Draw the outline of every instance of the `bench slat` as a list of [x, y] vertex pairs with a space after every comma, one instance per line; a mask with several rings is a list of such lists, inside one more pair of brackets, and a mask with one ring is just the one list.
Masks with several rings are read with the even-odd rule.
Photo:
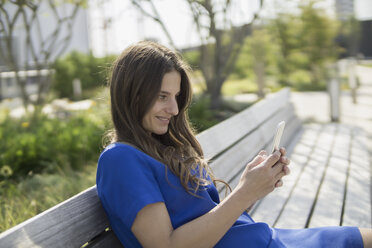
[[210, 159], [214, 157], [238, 141], [244, 136], [256, 128], [261, 123], [282, 107], [288, 102], [290, 92], [287, 87], [279, 92], [266, 98], [266, 99], [255, 104], [253, 108], [249, 108], [220, 123], [197, 135], [197, 138], [203, 148], [205, 158]]
[[100, 248], [104, 247], [115, 248], [122, 248], [124, 247], [120, 242], [112, 230], [111, 230], [104, 233], [98, 238], [93, 241], [83, 248]]
[[317, 193], [317, 189], [321, 182], [321, 178], [326, 166], [330, 149], [332, 143], [335, 130], [335, 126], [330, 125], [323, 128], [318, 139], [316, 147], [314, 150], [310, 159], [300, 176], [298, 183], [295, 187], [288, 201], [275, 226], [283, 228], [302, 228], [306, 227], [308, 216], [311, 211], [313, 203]]
[[[290, 153], [291, 163], [290, 167], [291, 169], [291, 174], [286, 177], [285, 180], [284, 186], [276, 190], [257, 203], [255, 207], [252, 209], [251, 214], [256, 221], [265, 222], [274, 227], [276, 221], [278, 218], [280, 213], [285, 206], [285, 204], [291, 193], [308, 159], [310, 154], [316, 143], [316, 139], [315, 138], [320, 130], [320, 126], [312, 127], [310, 128], [306, 128], [304, 132], [297, 135], [301, 137], [295, 137], [293, 141], [297, 144], [291, 155]], [[307, 142], [310, 140], [312, 143]], [[298, 142], [297, 139], [301, 139]]]
[[342, 214], [345, 187], [347, 174], [347, 170], [349, 165], [348, 161], [350, 144], [350, 129], [344, 128], [339, 124], [331, 156], [325, 175], [323, 183], [320, 186], [320, 191], [317, 200], [310, 222], [309, 227], [333, 226], [337, 226], [341, 224], [340, 222]]
[[[229, 183], [231, 188], [233, 188], [238, 184], [241, 172], [246, 164], [256, 156], [260, 150], [264, 149], [268, 150], [271, 149], [272, 141], [277, 123], [284, 120], [288, 123], [293, 123], [297, 128], [300, 122], [296, 122], [294, 111], [294, 109], [289, 102], [288, 105], [277, 113], [268, 121], [263, 123], [252, 133], [243, 140], [227, 151], [211, 165], [214, 171], [218, 169], [217, 177], [221, 175]], [[294, 138], [289, 136], [294, 134], [289, 131], [289, 132], [285, 134], [287, 141]], [[234, 167], [229, 165], [234, 164]], [[280, 144], [285, 145], [283, 142]], [[284, 136], [283, 141], [285, 141]]]
[[94, 186], [79, 194], [32, 218], [0, 234], [0, 242], [2, 247], [79, 247], [100, 233], [109, 225], [108, 221], [96, 192], [96, 187]]
[[367, 134], [360, 129], [354, 129], [353, 134], [350, 166], [349, 170], [348, 185], [346, 194], [345, 207], [342, 225], [358, 226], [360, 227], [371, 228], [372, 219], [371, 215], [372, 211], [371, 206], [371, 178], [370, 161], [368, 161], [369, 156], [367, 146]]

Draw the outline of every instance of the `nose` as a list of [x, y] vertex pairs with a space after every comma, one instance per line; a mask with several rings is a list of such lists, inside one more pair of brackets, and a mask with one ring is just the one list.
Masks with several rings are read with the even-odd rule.
[[173, 115], [171, 116], [176, 116], [179, 112], [177, 100], [175, 99], [171, 99], [173, 100], [169, 101], [167, 108], [167, 113]]

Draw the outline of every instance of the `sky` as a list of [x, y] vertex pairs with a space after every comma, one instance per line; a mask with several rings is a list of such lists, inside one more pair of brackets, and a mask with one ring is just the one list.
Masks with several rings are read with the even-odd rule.
[[[93, 53], [97, 56], [103, 56], [106, 54], [118, 54], [129, 45], [146, 38], [153, 38], [164, 44], [169, 46], [168, 40], [158, 24], [148, 18], [143, 16], [130, 2], [130, 0], [90, 0], [89, 23], [91, 46]], [[154, 0], [157, 9], [172, 37], [177, 48], [183, 48], [193, 46], [200, 44], [200, 40], [197, 34], [195, 25], [193, 24], [191, 14], [185, 0]], [[232, 0], [232, 6], [230, 15], [235, 25], [250, 22], [254, 14], [258, 12], [259, 0]], [[292, 11], [299, 0], [264, 0], [264, 7], [259, 14], [262, 18], [274, 16], [277, 10], [288, 11]], [[354, 8], [358, 19], [372, 19], [372, 0], [355, 0]], [[332, 11], [335, 0], [324, 0], [321, 4], [329, 13], [329, 15], [335, 15]]]

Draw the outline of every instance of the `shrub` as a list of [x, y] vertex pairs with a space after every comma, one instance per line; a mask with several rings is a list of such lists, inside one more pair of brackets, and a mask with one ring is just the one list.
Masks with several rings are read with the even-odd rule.
[[96, 119], [92, 119], [89, 114], [79, 114], [71, 115], [68, 119], [64, 120], [42, 116], [36, 120], [28, 119], [30, 118], [14, 119], [9, 117], [4, 120], [0, 127], [0, 138], [2, 141], [0, 145], [1, 152], [0, 157], [0, 178], [25, 176], [30, 173], [38, 173], [44, 171], [53, 172], [58, 168], [65, 169], [63, 168], [81, 169], [88, 161], [97, 160], [100, 149], [100, 141], [105, 128], [104, 122]]
[[192, 69], [196, 69], [200, 68], [200, 51], [198, 50], [190, 50], [192, 51], [183, 52], [182, 56], [185, 61], [190, 65]]
[[72, 83], [75, 78], [80, 79], [83, 91], [91, 89], [100, 86], [105, 85], [109, 65], [114, 59], [114, 57], [110, 56], [106, 58], [97, 58], [90, 54], [84, 54], [76, 52], [72, 52], [64, 58], [58, 60], [54, 63], [53, 68], [55, 71], [53, 78], [52, 85], [52, 90], [56, 93], [57, 97], [66, 97], [72, 99], [73, 97], [73, 90]]
[[214, 114], [213, 113], [209, 108], [210, 98], [204, 95], [199, 95], [201, 96], [194, 96], [194, 97], [190, 106], [189, 113], [190, 120], [197, 132], [200, 132], [218, 123], [219, 122], [218, 120], [214, 118]]
[[292, 82], [292, 88], [299, 91], [319, 91], [326, 90], [326, 87], [325, 82], [319, 82], [318, 84], [314, 84], [311, 79], [311, 73], [305, 70], [298, 70], [292, 73], [291, 73], [289, 77], [289, 81]]

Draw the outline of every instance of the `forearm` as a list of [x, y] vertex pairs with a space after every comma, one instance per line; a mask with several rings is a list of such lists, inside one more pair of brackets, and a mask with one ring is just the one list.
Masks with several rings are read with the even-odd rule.
[[240, 200], [246, 198], [246, 196], [241, 198], [239, 190], [235, 190], [217, 206], [207, 213], [181, 226], [173, 231], [170, 236], [170, 247], [213, 247], [225, 234], [235, 222], [240, 215], [245, 211], [247, 205], [250, 205], [254, 203], [256, 199], [252, 196], [251, 200], [243, 202]]
[[132, 226], [132, 231], [144, 247], [213, 247], [222, 238], [235, 222], [242, 213], [257, 200], [265, 196], [274, 190], [276, 182], [284, 176], [283, 168], [283, 164], [279, 162], [276, 166], [272, 166], [279, 160], [279, 151], [267, 157], [258, 156], [250, 163], [246, 167], [241, 177], [238, 185], [229, 196], [214, 208], [207, 213], [184, 224], [176, 229], [173, 228], [165, 203], [156, 203], [148, 205], [139, 212]]

